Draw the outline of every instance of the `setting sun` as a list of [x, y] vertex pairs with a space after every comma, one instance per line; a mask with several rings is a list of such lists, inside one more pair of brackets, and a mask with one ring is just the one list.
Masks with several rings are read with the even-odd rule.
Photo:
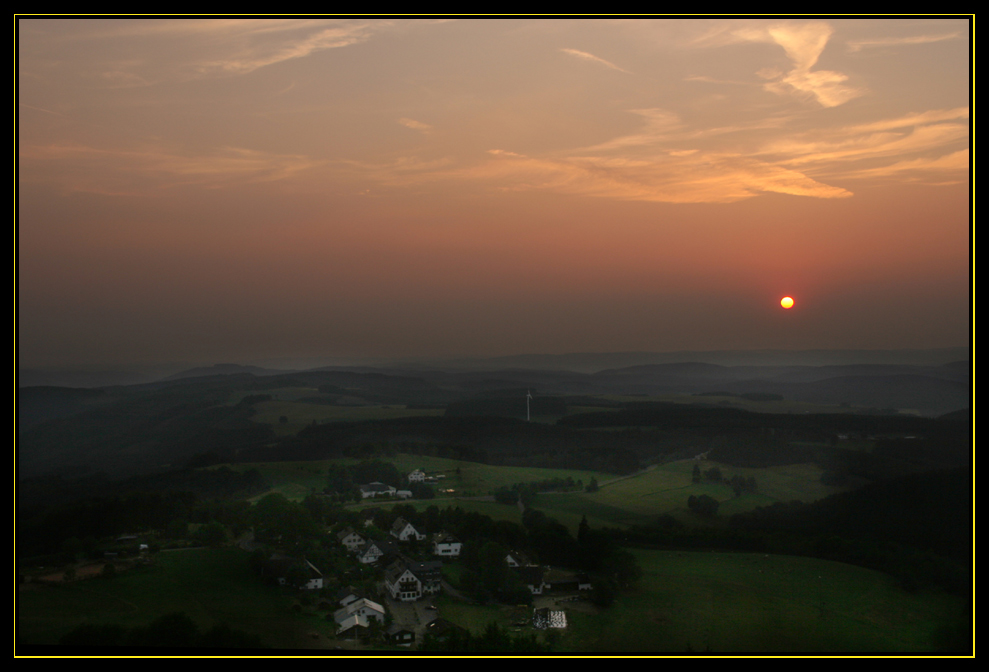
[[794, 299], [788, 296], [786, 296], [781, 299], [780, 304], [783, 308], [788, 309], [792, 308], [794, 304]]

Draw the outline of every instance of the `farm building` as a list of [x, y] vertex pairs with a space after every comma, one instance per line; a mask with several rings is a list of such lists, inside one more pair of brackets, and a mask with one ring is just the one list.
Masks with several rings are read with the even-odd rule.
[[563, 629], [567, 627], [566, 613], [561, 610], [551, 610], [547, 608], [535, 609], [532, 620], [532, 624], [535, 628], [542, 629]]

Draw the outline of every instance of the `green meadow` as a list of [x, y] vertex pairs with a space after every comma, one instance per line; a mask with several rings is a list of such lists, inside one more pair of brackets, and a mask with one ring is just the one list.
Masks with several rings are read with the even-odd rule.
[[[960, 599], [937, 592], [906, 593], [884, 574], [854, 566], [811, 558], [759, 554], [633, 550], [644, 573], [634, 590], [623, 592], [611, 606], [601, 612], [585, 601], [554, 604], [553, 598], [538, 598], [537, 605], [566, 610], [569, 628], [552, 635], [557, 653], [609, 653], [679, 654], [688, 652], [739, 653], [919, 653], [933, 650], [940, 624], [950, 621], [961, 607]], [[480, 635], [491, 621], [511, 630], [513, 608], [502, 605], [475, 605], [442, 596], [434, 599], [440, 615]]]
[[682, 652], [701, 651], [743, 653], [774, 652], [797, 653], [884, 652], [919, 652], [932, 650], [938, 626], [956, 613], [961, 604], [958, 598], [931, 592], [910, 594], [897, 587], [890, 577], [868, 569], [812, 558], [743, 554], [633, 550], [644, 573], [635, 590], [623, 593], [607, 611], [598, 615], [568, 609], [570, 627], [559, 643], [562, 649], [576, 651]]
[[[540, 494], [535, 506], [575, 530], [582, 516], [586, 515], [591, 526], [618, 527], [644, 523], [662, 514], [670, 514], [692, 524], [708, 524], [687, 511], [687, 500], [692, 495], [710, 495], [720, 502], [718, 520], [725, 520], [732, 515], [779, 501], [788, 502], [793, 500], [814, 501], [839, 490], [820, 483], [821, 469], [811, 464], [790, 465], [758, 469], [737, 468], [714, 462], [685, 460], [657, 466], [629, 477], [598, 479], [602, 487], [595, 493]], [[692, 483], [693, 464], [699, 464], [703, 471], [717, 466], [726, 478], [737, 475], [756, 478], [759, 491], [735, 497], [730, 485], [710, 482]]]
[[[820, 483], [821, 469], [811, 463], [757, 469], [737, 468], [714, 462], [686, 460], [660, 465], [628, 477], [590, 471], [498, 466], [426, 456], [399, 454], [381, 459], [394, 463], [401, 474], [420, 468], [432, 475], [445, 476], [434, 485], [438, 497], [431, 500], [409, 500], [405, 502], [421, 510], [429, 506], [457, 506], [502, 520], [521, 521], [518, 508], [489, 501], [477, 501], [501, 487], [519, 483], [569, 477], [585, 486], [594, 478], [600, 483], [599, 491], [592, 493], [580, 490], [539, 494], [533, 506], [558, 520], [575, 533], [582, 517], [586, 515], [591, 527], [622, 527], [646, 523], [663, 514], [669, 514], [691, 525], [719, 525], [732, 515], [777, 502], [814, 501], [840, 490]], [[327, 469], [333, 464], [354, 464], [357, 460], [342, 459], [307, 462], [260, 463], [228, 465], [237, 470], [257, 469], [272, 485], [271, 492], [278, 492], [295, 501], [325, 488]], [[693, 464], [700, 464], [702, 471], [718, 466], [726, 478], [736, 475], [756, 478], [759, 491], [736, 497], [728, 484], [707, 482], [692, 483]], [[700, 519], [686, 509], [688, 496], [708, 494], [720, 502], [719, 515], [713, 521]], [[351, 506], [392, 506], [400, 500], [369, 500]]]
[[310, 632], [317, 631], [322, 641], [333, 634], [332, 623], [292, 611], [292, 598], [282, 594], [278, 588], [264, 584], [249, 568], [248, 552], [235, 548], [216, 548], [158, 552], [153, 565], [128, 569], [109, 579], [96, 578], [64, 584], [23, 584], [18, 591], [18, 640], [28, 644], [57, 644], [62, 636], [82, 624], [112, 624], [130, 628], [146, 626], [158, 616], [184, 611], [203, 631], [223, 622], [232, 628], [259, 635], [264, 646], [287, 648], [312, 646]]
[[[430, 475], [441, 475], [445, 477], [433, 484], [438, 497], [427, 502], [438, 504], [455, 498], [486, 496], [501, 487], [517, 483], [569, 477], [586, 485], [592, 477], [602, 481], [615, 477], [607, 473], [567, 469], [549, 469], [518, 467], [501, 467], [443, 458], [403, 454], [379, 459], [394, 464], [400, 473], [406, 474], [418, 468]], [[290, 499], [298, 501], [314, 491], [319, 492], [326, 486], [326, 472], [332, 464], [356, 465], [357, 459], [335, 459], [321, 461], [299, 462], [246, 463], [225, 465], [239, 472], [255, 469], [272, 485], [272, 491], [281, 493]], [[374, 503], [369, 500], [364, 504]]]
[[[754, 554], [633, 550], [644, 573], [635, 590], [622, 593], [611, 607], [599, 613], [586, 602], [562, 604], [568, 615], [569, 629], [553, 636], [557, 652], [639, 652], [643, 653], [722, 652], [840, 653], [845, 652], [908, 653], [930, 651], [939, 626], [959, 610], [959, 599], [934, 592], [906, 593], [884, 574], [858, 567], [810, 558]], [[321, 648], [332, 639], [332, 625], [319, 614], [294, 611], [292, 598], [263, 583], [248, 569], [247, 552], [231, 548], [160, 552], [154, 565], [125, 571], [110, 579], [95, 579], [58, 586], [27, 584], [19, 590], [18, 640], [33, 644], [55, 644], [63, 634], [84, 623], [140, 627], [167, 613], [184, 610], [203, 630], [219, 623], [260, 636], [264, 645], [279, 648]], [[499, 605], [476, 605], [437, 596], [438, 614], [480, 634], [491, 621], [510, 628], [512, 608]]]

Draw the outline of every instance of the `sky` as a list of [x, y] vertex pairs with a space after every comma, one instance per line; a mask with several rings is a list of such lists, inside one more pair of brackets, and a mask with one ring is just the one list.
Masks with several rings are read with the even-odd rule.
[[[532, 353], [841, 348], [872, 349], [968, 346], [970, 338], [969, 158], [970, 26], [965, 19], [466, 19], [20, 19], [18, 23], [17, 365], [24, 367], [112, 367], [167, 362], [271, 362], [284, 358], [480, 357]], [[790, 311], [778, 305], [785, 294], [796, 300]]]

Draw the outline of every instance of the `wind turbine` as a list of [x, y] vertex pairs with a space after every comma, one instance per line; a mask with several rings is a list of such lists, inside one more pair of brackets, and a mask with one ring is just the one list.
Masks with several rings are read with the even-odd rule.
[[532, 398], [531, 392], [527, 389], [527, 395], [526, 399], [527, 405], [527, 421], [531, 421], [530, 414], [530, 401]]

